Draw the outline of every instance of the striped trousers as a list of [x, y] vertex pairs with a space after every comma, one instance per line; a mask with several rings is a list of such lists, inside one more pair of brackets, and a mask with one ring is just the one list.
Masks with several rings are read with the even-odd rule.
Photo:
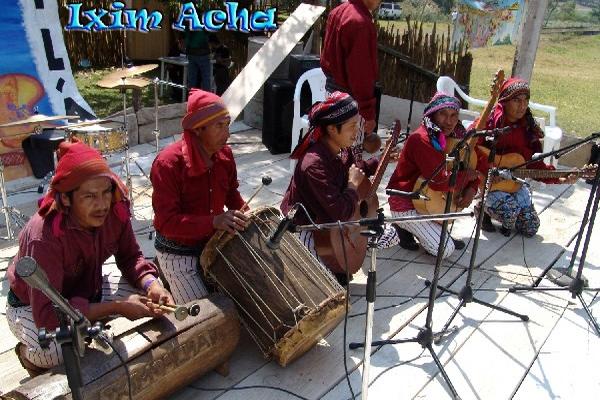
[[[436, 256], [438, 251], [441, 235], [441, 225], [432, 221], [422, 221], [418, 222], [395, 222], [396, 225], [412, 233], [417, 239], [425, 251], [431, 255]], [[446, 240], [443, 258], [449, 257], [455, 251], [455, 246], [453, 241], [448, 233]], [[401, 212], [391, 211], [392, 217], [396, 218], [400, 217], [417, 216], [419, 215], [417, 211], [413, 209], [414, 210], [403, 211]], [[386, 240], [383, 236], [381, 240]], [[385, 247], [383, 243], [381, 247]]]
[[169, 286], [170, 291], [176, 304], [183, 304], [208, 296], [208, 291], [203, 281], [199, 267], [199, 256], [194, 256], [180, 255], [163, 252], [156, 250], [156, 256], [160, 270]]
[[[10, 330], [17, 339], [26, 346], [26, 350], [25, 357], [33, 364], [41, 368], [52, 368], [63, 363], [62, 353], [54, 341], [51, 341], [49, 348], [45, 349], [41, 348], [38, 339], [38, 329], [35, 325], [33, 318], [31, 306], [15, 307], [7, 305], [6, 312], [6, 316]], [[115, 269], [103, 275], [102, 290], [102, 297], [101, 302], [109, 302], [128, 297], [133, 294], [140, 294], [138, 290], [129, 285], [118, 269]]]

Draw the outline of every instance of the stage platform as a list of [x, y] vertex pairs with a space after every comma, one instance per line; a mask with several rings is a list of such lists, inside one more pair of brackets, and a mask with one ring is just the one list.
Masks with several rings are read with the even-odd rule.
[[[541, 221], [540, 231], [534, 238], [505, 237], [499, 233], [482, 233], [472, 282], [476, 298], [528, 315], [530, 322], [472, 303], [462, 309], [454, 320], [457, 330], [434, 348], [461, 399], [589, 399], [598, 397], [600, 385], [597, 363], [600, 358], [600, 341], [579, 301], [572, 299], [568, 291], [509, 293], [508, 288], [515, 284], [529, 284], [546, 266], [568, 266], [590, 189], [582, 180], [574, 185], [536, 186], [534, 197]], [[360, 398], [363, 350], [343, 350], [344, 327], [341, 323], [331, 334], [301, 358], [285, 368], [266, 360], [245, 332], [230, 362], [230, 373], [226, 378], [212, 372], [171, 396], [174, 400], [195, 399], [317, 399], [338, 400], [351, 398], [344, 366], [344, 355], [348, 358], [349, 380], [356, 398]], [[395, 247], [377, 252], [377, 293], [373, 329], [373, 339], [394, 339], [414, 337], [425, 323], [428, 290], [423, 282], [432, 277], [435, 259], [421, 250], [414, 252]], [[369, 399], [450, 399], [447, 387], [428, 351], [413, 343], [372, 347]], [[239, 126], [229, 140], [237, 161], [241, 194], [247, 198], [260, 185], [262, 175], [270, 175], [274, 182], [260, 192], [250, 206], [279, 205], [290, 178], [288, 154], [272, 156], [261, 143], [261, 132]], [[155, 154], [154, 145], [146, 144], [131, 149], [135, 158], [131, 165], [134, 176], [134, 226], [145, 255], [151, 259], [155, 253], [149, 237], [151, 221], [150, 189], [147, 175]], [[440, 283], [458, 291], [464, 284], [471, 253], [474, 218], [457, 220], [451, 234], [470, 243], [464, 251], [456, 251], [441, 271]], [[6, 393], [29, 379], [13, 352], [16, 341], [8, 329], [5, 318], [0, 316], [0, 394]], [[369, 257], [351, 285], [351, 304], [346, 333], [348, 342], [363, 341], [366, 303], [364, 295]], [[9, 183], [9, 203], [28, 216], [36, 211], [38, 180], [28, 179]], [[584, 272], [592, 287], [600, 287], [600, 232], [592, 237]], [[16, 241], [0, 242], [0, 313], [4, 314], [8, 284], [5, 274], [8, 263], [17, 250]], [[441, 328], [458, 302], [455, 296], [442, 293], [437, 300], [433, 312], [433, 330]], [[600, 318], [600, 306], [594, 292], [582, 295], [596, 318]], [[379, 191], [380, 201], [389, 216], [384, 188], [394, 167], [390, 165]], [[109, 159], [118, 171], [119, 155]], [[3, 217], [0, 236], [7, 235]], [[173, 139], [161, 140], [161, 147], [168, 145]], [[545, 279], [541, 284], [554, 286]]]

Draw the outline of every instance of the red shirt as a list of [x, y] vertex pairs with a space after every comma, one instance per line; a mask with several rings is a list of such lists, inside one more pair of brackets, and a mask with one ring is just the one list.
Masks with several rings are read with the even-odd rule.
[[101, 298], [102, 282], [102, 265], [110, 257], [114, 255], [118, 267], [131, 286], [135, 287], [139, 279], [148, 274], [158, 276], [156, 267], [145, 259], [137, 243], [129, 220], [124, 224], [112, 211], [102, 226], [92, 231], [81, 228], [74, 220], [66, 216], [63, 222], [63, 234], [59, 236], [52, 235], [52, 223], [57, 213], [53, 212], [44, 219], [36, 212], [19, 235], [19, 252], [8, 268], [8, 274], [11, 290], [24, 304], [31, 304], [35, 326], [54, 330], [59, 324], [51, 302], [41, 291], [32, 289], [15, 273], [15, 263], [24, 256], [32, 256], [45, 272], [51, 285], [67, 299], [72, 306], [87, 314], [90, 302], [97, 302]]
[[360, 115], [366, 120], [374, 120], [376, 115], [374, 90], [378, 75], [377, 50], [377, 36], [371, 13], [361, 0], [350, 0], [332, 10], [328, 16], [325, 37], [320, 62], [323, 72], [334, 80], [336, 85], [347, 89], [354, 99], [358, 102]]
[[[542, 153], [542, 146], [538, 137], [527, 133], [524, 119], [515, 124], [509, 133], [500, 135], [496, 144], [496, 159], [505, 154], [514, 153], [520, 154], [526, 161], [531, 159], [534, 153]], [[510, 124], [502, 123], [501, 115], [498, 110], [494, 110], [494, 114], [487, 122], [486, 129], [502, 128]], [[488, 156], [478, 150], [478, 168], [483, 174], [487, 174], [489, 168], [487, 160]], [[530, 169], [555, 170], [554, 166], [545, 164], [542, 159], [529, 164], [524, 167]], [[546, 179], [537, 179], [546, 183], [559, 183], [559, 179], [555, 178], [550, 178]], [[484, 139], [484, 138], [480, 138], [478, 144], [489, 148], [489, 144]], [[475, 127], [479, 120], [475, 120], [470, 127]]]
[[[345, 150], [339, 155], [333, 155], [330, 149], [321, 141], [316, 141], [298, 161], [291, 180], [280, 207], [283, 213], [287, 214], [294, 204], [301, 203], [305, 206], [313, 220], [317, 223], [324, 223], [349, 220], [353, 215], [359, 199], [358, 194], [354, 189], [348, 188], [348, 173], [350, 166], [356, 162], [352, 152]], [[363, 163], [363, 169], [368, 176], [374, 173], [379, 161], [374, 157]], [[308, 224], [309, 220], [303, 210], [299, 208], [293, 221], [297, 224]]]
[[[432, 176], [435, 170], [445, 159], [445, 154], [435, 149], [431, 143], [426, 129], [424, 125], [420, 125], [414, 132], [410, 134], [403, 147], [394, 172], [390, 179], [387, 188], [411, 192], [414, 188], [416, 182], [419, 177], [428, 178]], [[429, 187], [434, 190], [447, 192], [450, 191], [449, 185], [450, 169], [443, 169], [429, 182]], [[410, 198], [399, 196], [390, 196], [389, 199], [390, 210], [398, 212], [413, 210], [414, 206]], [[454, 191], [461, 190], [468, 186], [477, 189], [480, 180], [468, 181], [466, 171], [459, 171], [454, 189]]]
[[212, 156], [213, 165], [209, 169], [200, 158], [196, 158], [197, 163], [193, 163], [186, 142], [182, 139], [161, 151], [153, 163], [151, 171], [151, 178], [153, 189], [152, 201], [154, 212], [154, 226], [159, 233], [168, 239], [187, 246], [195, 246], [207, 242], [215, 231], [213, 227], [213, 219], [224, 212], [225, 205], [228, 209], [240, 209], [244, 202], [238, 190], [239, 185], [235, 161], [230, 146], [225, 146]]

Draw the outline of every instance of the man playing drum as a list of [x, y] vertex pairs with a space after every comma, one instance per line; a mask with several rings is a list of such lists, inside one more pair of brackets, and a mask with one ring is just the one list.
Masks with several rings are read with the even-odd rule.
[[175, 300], [179, 304], [203, 297], [208, 294], [199, 273], [198, 258], [207, 242], [216, 230], [224, 230], [231, 233], [246, 228], [248, 217], [240, 210], [245, 204], [238, 190], [237, 170], [231, 149], [226, 144], [229, 134], [230, 116], [220, 97], [212, 93], [192, 88], [188, 99], [187, 112], [182, 121], [183, 132], [182, 139], [162, 150], [154, 161], [151, 171], [153, 190], [152, 202], [155, 215], [154, 224], [156, 231], [155, 245], [158, 262]]
[[[55, 329], [59, 323], [51, 302], [41, 291], [30, 288], [15, 272], [16, 262], [25, 256], [33, 257], [45, 272], [51, 285], [92, 322], [116, 314], [132, 319], [162, 315], [162, 311], [147, 302], [148, 298], [156, 302], [173, 304], [170, 294], [160, 283], [156, 266], [145, 260], [135, 239], [130, 220], [129, 204], [124, 186], [97, 151], [78, 141], [61, 143], [59, 149], [60, 158], [48, 192], [41, 202], [39, 211], [28, 222], [19, 237], [19, 252], [7, 270], [10, 286], [6, 315], [10, 329], [20, 342], [15, 349], [22, 364], [33, 375], [62, 363], [62, 355], [53, 341], [47, 349], [42, 349], [37, 341], [38, 328]], [[113, 254], [122, 276], [118, 273], [102, 276], [102, 265]]]

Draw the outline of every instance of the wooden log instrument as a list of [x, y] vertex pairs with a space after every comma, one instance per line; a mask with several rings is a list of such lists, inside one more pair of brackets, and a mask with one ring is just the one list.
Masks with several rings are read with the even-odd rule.
[[[350, 273], [353, 274], [361, 268], [367, 251], [368, 238], [360, 234], [362, 227], [358, 226], [344, 226], [341, 238], [338, 230], [314, 231], [315, 248], [317, 253], [330, 269], [337, 273], [342, 273], [346, 271], [346, 259]], [[375, 217], [379, 204], [376, 192], [390, 160], [392, 150], [396, 147], [401, 131], [400, 121], [396, 120], [391, 136], [387, 143], [375, 173], [372, 179], [364, 179], [358, 189], [359, 201], [350, 220], [357, 220], [363, 218]], [[346, 249], [346, 255], [343, 254]]]
[[[416, 182], [413, 190], [419, 192], [431, 200], [413, 199], [413, 204], [416, 210], [420, 214], [435, 214], [444, 213], [446, 200], [446, 192], [438, 191], [432, 189], [428, 186], [421, 187], [426, 178], [419, 177]], [[484, 129], [489, 115], [497, 101], [500, 89], [504, 81], [504, 71], [500, 68], [494, 76], [490, 89], [490, 98], [479, 119], [475, 127], [476, 130]], [[475, 151], [475, 145], [478, 138], [471, 138], [460, 152], [459, 160], [464, 160], [464, 169], [476, 169], [477, 163], [477, 155]], [[461, 138], [447, 137], [445, 152], [447, 154], [451, 152], [460, 140]], [[457, 202], [460, 196], [454, 195], [450, 211], [457, 212], [463, 209], [457, 206]]]
[[[168, 398], [171, 393], [194, 381], [211, 370], [226, 371], [228, 359], [237, 346], [240, 333], [239, 317], [232, 301], [222, 295], [213, 295], [194, 302], [199, 305], [199, 315], [179, 322], [170, 313], [155, 319], [142, 318], [133, 322], [121, 317], [110, 321], [109, 336], [113, 336], [112, 345], [127, 365], [127, 372], [118, 356], [111, 350], [108, 355], [105, 348], [96, 346], [94, 341], [81, 360], [84, 399], [108, 400], [129, 398], [129, 381], [133, 400]], [[57, 367], [44, 374], [26, 381], [22, 385], [8, 393], [3, 393], [1, 398], [28, 400], [63, 398], [72, 398], [63, 367]]]

